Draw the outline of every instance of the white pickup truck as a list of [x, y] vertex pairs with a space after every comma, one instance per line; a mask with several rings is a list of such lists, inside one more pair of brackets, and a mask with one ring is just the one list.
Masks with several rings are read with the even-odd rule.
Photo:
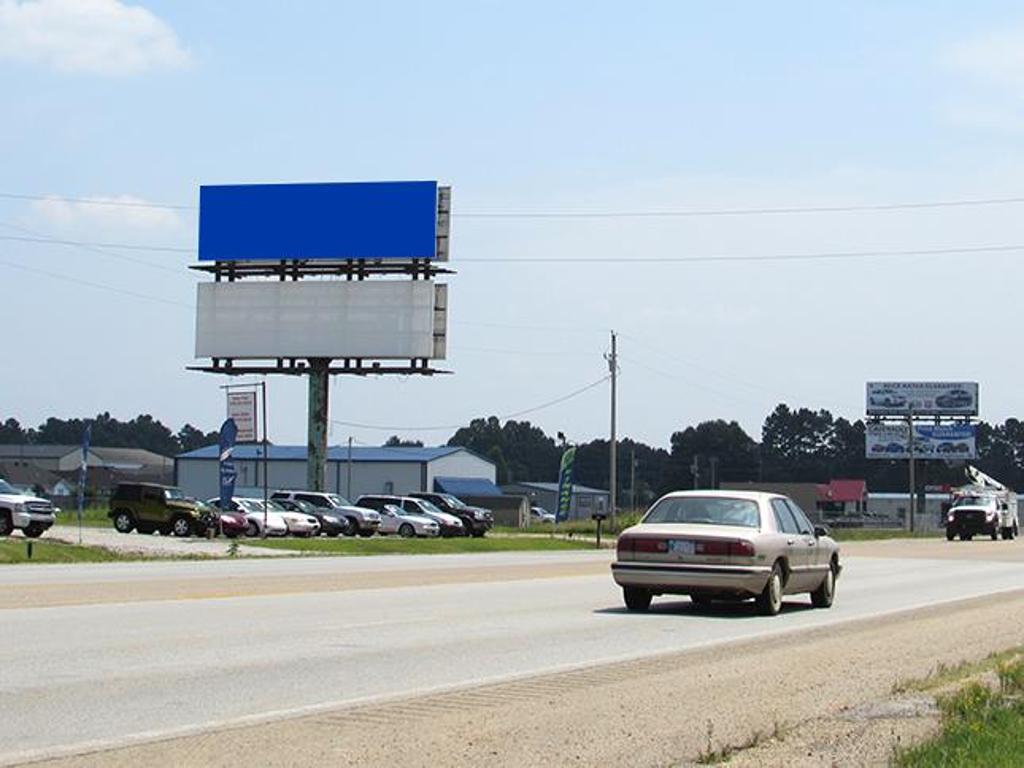
[[1015, 538], [1019, 533], [1018, 498], [1014, 492], [998, 481], [972, 466], [965, 468], [971, 483], [953, 490], [953, 501], [946, 515], [946, 538], [951, 541], [958, 536], [962, 540], [969, 540], [975, 535], [988, 535], [993, 541], [1001, 536], [1004, 540]]
[[20, 529], [26, 537], [37, 538], [54, 524], [56, 509], [50, 501], [23, 493], [0, 478], [0, 536], [6, 536], [16, 529]]

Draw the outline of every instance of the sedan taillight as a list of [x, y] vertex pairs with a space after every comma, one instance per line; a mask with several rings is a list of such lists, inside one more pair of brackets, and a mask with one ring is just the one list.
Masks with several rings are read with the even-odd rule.
[[695, 553], [703, 555], [716, 556], [749, 557], [754, 556], [754, 548], [752, 543], [746, 540], [705, 540], [696, 542]]

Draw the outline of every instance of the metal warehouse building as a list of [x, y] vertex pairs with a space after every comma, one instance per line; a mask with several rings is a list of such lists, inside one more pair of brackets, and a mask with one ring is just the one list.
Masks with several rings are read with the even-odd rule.
[[[495, 464], [462, 447], [357, 447], [333, 446], [328, 449], [324, 488], [353, 500], [361, 494], [374, 493], [404, 494], [419, 491], [431, 491], [450, 479], [472, 479], [485, 481], [493, 486], [496, 476]], [[175, 481], [187, 494], [200, 498], [211, 498], [219, 493], [218, 446], [212, 445], [175, 457]], [[300, 489], [305, 487], [307, 447], [303, 446], [271, 446], [267, 457], [269, 489]], [[233, 457], [238, 474], [236, 483], [237, 487], [261, 487], [264, 483], [262, 445], [240, 445], [233, 450]]]

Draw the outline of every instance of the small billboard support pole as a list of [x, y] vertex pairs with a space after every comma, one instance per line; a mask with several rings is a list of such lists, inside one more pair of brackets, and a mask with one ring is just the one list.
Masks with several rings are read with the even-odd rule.
[[[262, 418], [263, 470], [263, 499], [265, 514], [268, 508], [268, 489], [269, 483], [268, 479], [269, 469], [269, 449], [267, 425], [267, 392], [266, 381], [262, 381], [260, 385], [261, 392]], [[266, 529], [266, 518], [264, 521], [264, 529]]]
[[347, 448], [346, 487], [346, 498], [351, 500], [352, 496], [352, 447], [353, 439], [351, 435], [350, 435], [347, 442], [348, 450]]
[[908, 409], [907, 423], [908, 427], [908, 448], [909, 470], [909, 502], [907, 523], [910, 531], [913, 532], [915, 528], [915, 505], [916, 501], [915, 486], [914, 440], [913, 415], [913, 410], [911, 405]]
[[308, 402], [307, 490], [324, 491], [324, 477], [327, 446], [329, 365], [331, 361], [326, 358], [310, 358]]

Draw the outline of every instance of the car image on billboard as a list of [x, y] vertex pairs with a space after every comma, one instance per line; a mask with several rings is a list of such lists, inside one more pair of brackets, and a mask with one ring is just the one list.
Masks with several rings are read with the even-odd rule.
[[866, 386], [866, 413], [870, 416], [905, 416], [909, 414], [921, 416], [976, 416], [978, 412], [978, 385], [974, 382], [868, 382]]

